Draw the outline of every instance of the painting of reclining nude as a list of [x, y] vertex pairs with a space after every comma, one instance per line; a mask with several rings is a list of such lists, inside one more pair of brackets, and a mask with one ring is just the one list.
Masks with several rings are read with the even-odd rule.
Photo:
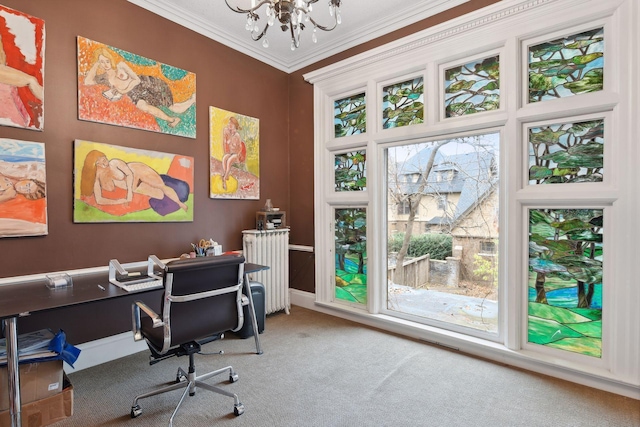
[[193, 73], [168, 65], [101, 43], [78, 36], [77, 40], [78, 60], [78, 111], [79, 119], [164, 133], [192, 138], [196, 138], [196, 77]]
[[44, 144], [35, 142], [31, 142], [0, 138], [0, 237], [11, 237], [44, 235], [48, 234], [47, 219], [46, 178]]
[[134, 222], [193, 222], [193, 203], [194, 159], [191, 157], [80, 140], [76, 140], [74, 148], [74, 201], [73, 214], [75, 223]]
[[3, 125], [39, 131], [43, 129], [43, 118], [45, 29], [43, 20], [0, 5], [0, 124]]

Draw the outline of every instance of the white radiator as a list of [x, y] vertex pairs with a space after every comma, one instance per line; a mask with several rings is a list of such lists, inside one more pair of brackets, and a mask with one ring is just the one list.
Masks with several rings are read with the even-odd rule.
[[261, 282], [265, 287], [266, 314], [273, 313], [284, 309], [288, 315], [290, 307], [289, 296], [289, 253], [288, 249], [289, 239], [289, 229], [276, 229], [272, 230], [243, 230], [243, 253], [247, 262], [271, 267], [269, 269], [249, 274], [250, 280]]

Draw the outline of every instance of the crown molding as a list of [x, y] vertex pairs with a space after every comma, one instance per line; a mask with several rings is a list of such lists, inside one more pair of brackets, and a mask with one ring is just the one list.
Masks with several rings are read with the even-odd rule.
[[365, 67], [369, 67], [374, 63], [424, 47], [442, 40], [466, 33], [470, 31], [489, 26], [503, 20], [517, 15], [530, 14], [534, 11], [539, 10], [551, 4], [562, 4], [566, 6], [570, 4], [575, 4], [578, 0], [502, 0], [502, 1], [454, 19], [397, 40], [366, 52], [359, 54], [340, 62], [305, 74], [304, 79], [312, 84]]
[[242, 53], [287, 73], [291, 73], [312, 64], [353, 47], [465, 3], [470, 0], [423, 0], [419, 6], [413, 5], [382, 16], [377, 20], [367, 23], [367, 27], [350, 32], [336, 40], [330, 40], [326, 43], [306, 53], [301, 49], [286, 55], [278, 54], [273, 50], [267, 50], [247, 36], [245, 28], [239, 28], [241, 37], [222, 29], [212, 22], [180, 5], [164, 0], [128, 0], [129, 2]]

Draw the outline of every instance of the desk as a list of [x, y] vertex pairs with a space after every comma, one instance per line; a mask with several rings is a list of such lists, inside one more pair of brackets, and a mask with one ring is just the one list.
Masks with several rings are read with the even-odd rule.
[[256, 347], [257, 354], [261, 354], [263, 353], [260, 345], [258, 328], [256, 316], [253, 301], [252, 293], [250, 287], [250, 281], [248, 275], [256, 272], [269, 269], [271, 267], [262, 265], [250, 263], [245, 263], [244, 270], [244, 279], [245, 295], [248, 297], [249, 301], [250, 312]]
[[[17, 319], [32, 313], [47, 311], [114, 298], [150, 291], [146, 290], [134, 292], [128, 292], [108, 282], [108, 271], [103, 272], [72, 275], [73, 286], [59, 289], [50, 289], [46, 287], [44, 278], [2, 285], [0, 287], [0, 318], [4, 321], [7, 346], [7, 366], [8, 372], [11, 422], [12, 427], [21, 427], [21, 407], [18, 363], [17, 324]], [[258, 330], [248, 274], [270, 268], [261, 265], [245, 263], [244, 278], [245, 291], [248, 298], [254, 333], [257, 354], [262, 354], [258, 334]]]

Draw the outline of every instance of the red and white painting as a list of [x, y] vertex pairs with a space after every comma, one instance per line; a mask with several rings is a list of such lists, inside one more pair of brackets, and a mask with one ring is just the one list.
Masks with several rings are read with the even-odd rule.
[[2, 125], [41, 131], [43, 128], [44, 70], [45, 34], [44, 20], [26, 14], [0, 5], [0, 124]]

